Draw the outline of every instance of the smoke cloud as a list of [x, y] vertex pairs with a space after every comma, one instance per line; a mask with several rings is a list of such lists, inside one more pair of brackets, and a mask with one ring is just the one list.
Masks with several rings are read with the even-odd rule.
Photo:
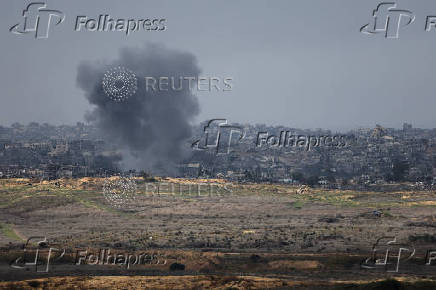
[[[178, 85], [178, 90], [171, 89], [164, 91], [146, 89], [146, 82], [145, 77], [153, 77], [157, 79], [161, 77], [167, 77], [177, 79], [187, 77], [193, 77], [197, 78], [200, 72], [195, 56], [189, 53], [170, 49], [162, 45], [153, 44], [149, 43], [142, 48], [124, 48], [120, 50], [118, 60], [106, 63], [97, 62], [93, 63], [84, 62], [79, 65], [77, 79], [78, 86], [83, 90], [87, 99], [95, 108], [85, 116], [87, 120], [95, 124], [109, 140], [110, 144], [118, 144], [120, 150], [129, 153], [124, 155], [124, 165], [128, 168], [144, 169], [159, 174], [168, 174], [175, 173], [175, 165], [189, 155], [189, 139], [191, 135], [191, 124], [193, 120], [199, 113], [199, 107], [197, 97], [192, 94], [186, 81], [182, 80], [182, 86]], [[105, 73], [116, 67], [123, 67], [136, 74], [137, 84], [134, 94], [121, 101], [112, 100], [105, 91], [102, 84]]]

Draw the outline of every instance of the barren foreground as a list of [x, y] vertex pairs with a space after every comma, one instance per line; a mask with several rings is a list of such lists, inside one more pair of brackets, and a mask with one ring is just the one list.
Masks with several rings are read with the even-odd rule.
[[[321, 189], [302, 191], [287, 185], [251, 184], [227, 184], [221, 180], [191, 180], [171, 179], [159, 180], [151, 185], [140, 179], [136, 180], [135, 195], [116, 200], [105, 195], [105, 179], [60, 180], [38, 183], [31, 180], [0, 180], [0, 281], [0, 287], [26, 287], [49, 288], [61, 287], [98, 288], [200, 289], [205, 288], [230, 289], [315, 289], [321, 287], [356, 289], [392, 289], [400, 284], [407, 289], [436, 286], [436, 193], [427, 191], [405, 192], [358, 192], [325, 190]], [[399, 281], [384, 280], [394, 278]]]

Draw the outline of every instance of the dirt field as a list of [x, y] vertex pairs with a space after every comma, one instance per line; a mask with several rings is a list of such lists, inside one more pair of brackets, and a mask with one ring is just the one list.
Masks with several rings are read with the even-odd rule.
[[[116, 284], [119, 288], [180, 289], [200, 289], [205, 288], [228, 289], [315, 289], [321, 286], [325, 288], [370, 289], [361, 287], [395, 287], [397, 282], [407, 289], [424, 288], [436, 281], [436, 192], [361, 192], [318, 189], [301, 190], [290, 185], [246, 184], [229, 184], [222, 180], [199, 180], [161, 179], [151, 185], [140, 179], [135, 180], [134, 195], [126, 194], [117, 199], [109, 196], [120, 192], [107, 190], [108, 180], [87, 178], [78, 180], [35, 181], [22, 179], [0, 180], [0, 282], [0, 287], [26, 287], [53, 288], [60, 284], [88, 288], [113, 288]], [[38, 267], [24, 264], [34, 258], [36, 248], [40, 248]], [[49, 247], [53, 249], [48, 272], [46, 266]], [[379, 262], [390, 248], [387, 263]], [[25, 255], [23, 247], [29, 237], [34, 237], [27, 246]], [[38, 247], [35, 242], [45, 240], [45, 247]], [[133, 263], [138, 256], [146, 259], [139, 263]], [[401, 282], [380, 280], [394, 278]], [[110, 251], [113, 259], [104, 254]], [[117, 260], [116, 254], [126, 257]], [[372, 248], [380, 237], [379, 245]], [[124, 184], [115, 182], [115, 187]]]

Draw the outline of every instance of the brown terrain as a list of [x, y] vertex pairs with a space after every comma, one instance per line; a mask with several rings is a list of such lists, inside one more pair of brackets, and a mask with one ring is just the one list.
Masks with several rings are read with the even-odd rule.
[[[301, 188], [289, 185], [267, 184], [230, 184], [223, 180], [194, 180], [161, 178], [150, 184], [141, 178], [134, 180], [134, 190], [121, 179], [114, 177], [110, 179], [89, 178], [42, 181], [22, 179], [0, 180], [0, 288], [31, 288], [50, 289], [54, 288], [129, 289], [136, 288], [161, 289], [436, 289], [436, 191], [407, 191], [367, 192]], [[37, 266], [31, 264], [39, 250]], [[387, 252], [389, 259], [383, 265], [382, 260]]]

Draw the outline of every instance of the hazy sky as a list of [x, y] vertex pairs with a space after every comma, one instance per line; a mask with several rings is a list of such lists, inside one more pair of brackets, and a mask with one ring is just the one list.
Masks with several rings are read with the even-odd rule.
[[[84, 120], [84, 113], [92, 109], [76, 82], [78, 65], [83, 61], [110, 61], [117, 58], [119, 49], [123, 47], [141, 47], [146, 42], [162, 43], [169, 48], [190, 52], [195, 55], [204, 76], [233, 77], [233, 90], [229, 92], [197, 92], [201, 109], [197, 121], [215, 118], [227, 118], [231, 122], [280, 124], [292, 127], [346, 129], [360, 126], [371, 127], [378, 123], [388, 127], [401, 127], [403, 122], [410, 122], [416, 127], [434, 128], [436, 123], [436, 80], [433, 74], [436, 68], [436, 31], [425, 32], [426, 16], [436, 15], [436, 4], [435, 0], [397, 1], [398, 8], [412, 11], [416, 16], [415, 22], [401, 29], [399, 39], [387, 39], [380, 35], [367, 35], [359, 32], [359, 28], [371, 21], [372, 13], [380, 1], [359, 0], [239, 1], [120, 1], [46, 1], [48, 8], [62, 11], [66, 16], [65, 21], [50, 30], [49, 39], [36, 39], [31, 35], [17, 35], [9, 32], [10, 27], [22, 21], [22, 11], [31, 1], [2, 0], [0, 4], [0, 85], [1, 89], [0, 124], [7, 125], [17, 121], [23, 123], [31, 121], [68, 124]], [[166, 18], [167, 30], [158, 32], [137, 31], [127, 36], [122, 32], [74, 32], [75, 18], [81, 14], [95, 19], [101, 14], [108, 14], [113, 18]]]

